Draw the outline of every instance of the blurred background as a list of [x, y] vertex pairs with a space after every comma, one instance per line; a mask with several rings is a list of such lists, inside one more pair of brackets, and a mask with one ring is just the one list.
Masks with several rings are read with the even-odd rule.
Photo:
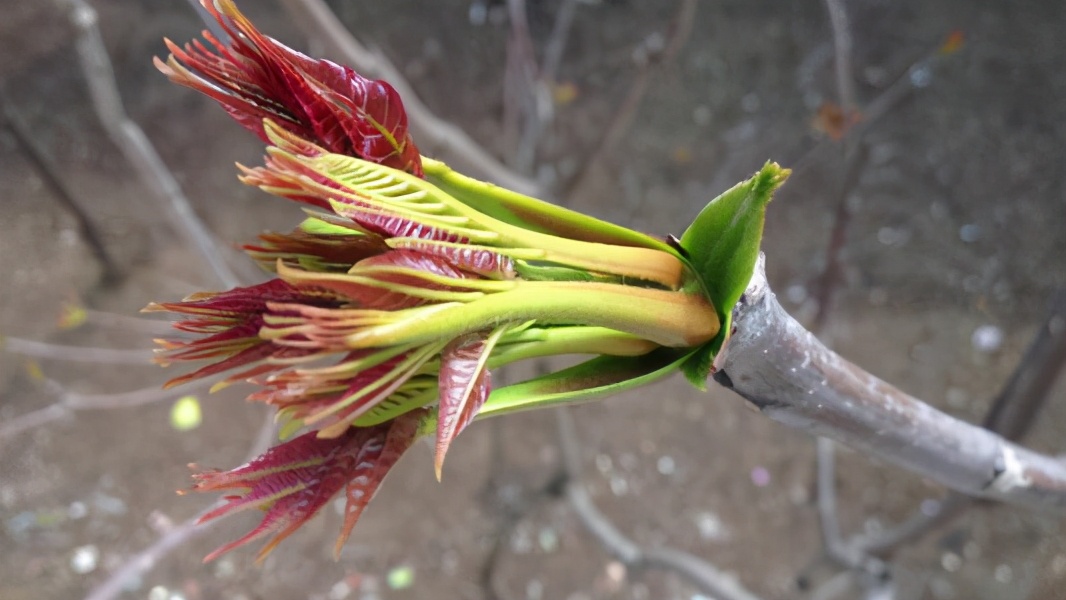
[[[458, 127], [529, 189], [560, 203], [655, 235], [680, 234], [706, 202], [771, 159], [795, 171], [770, 208], [764, 244], [770, 281], [784, 306], [850, 359], [954, 416], [980, 423], [1066, 281], [1066, 8], [1062, 1], [852, 0], [837, 34], [822, 0], [349, 1], [329, 3], [353, 37], [391, 64], [437, 117]], [[0, 444], [0, 600], [136, 597], [157, 600], [312, 598], [627, 599], [706, 599], [706, 592], [672, 570], [627, 568], [590, 536], [559, 489], [561, 453], [555, 419], [549, 411], [518, 415], [473, 426], [452, 448], [443, 483], [433, 480], [429, 446], [417, 446], [390, 476], [336, 563], [329, 557], [340, 516], [330, 507], [255, 568], [251, 548], [201, 566], [201, 556], [252, 527], [254, 515], [237, 516], [199, 534], [183, 524], [214, 499], [173, 493], [189, 486], [187, 462], [226, 469], [245, 461], [268, 414], [241, 399], [248, 389], [156, 391], [171, 374], [149, 364], [152, 339], [166, 333], [156, 321], [134, 320], [143, 305], [223, 286], [135, 161], [144, 151], [109, 134], [91, 99], [69, 4], [0, 1], [0, 67], [4, 120], [0, 135]], [[679, 548], [712, 563], [764, 599], [873, 597], [887, 588], [825, 556], [818, 517], [814, 441], [746, 409], [739, 398], [715, 386], [703, 393], [678, 378], [574, 410], [583, 470], [580, 479], [606, 517], [641, 546]], [[91, 0], [126, 114], [140, 126], [239, 278], [263, 277], [232, 249], [265, 230], [290, 230], [301, 216], [300, 208], [238, 184], [233, 163], [258, 164], [264, 147], [207, 98], [171, 84], [152, 67], [151, 56], [165, 57], [164, 36], [184, 44], [204, 27], [192, 4], [183, 0]], [[1062, 518], [982, 504], [891, 554], [894, 599], [1061, 599], [1066, 588], [1066, 543]], [[941, 487], [843, 449], [836, 458], [837, 518], [845, 538], [887, 530], [945, 496]], [[310, 2], [239, 2], [261, 30], [303, 51], [344, 61], [329, 37], [306, 24]], [[1066, 386], [1054, 388], [1024, 443], [1047, 453], [1066, 453]], [[415, 129], [421, 150], [489, 179], [484, 161]]]

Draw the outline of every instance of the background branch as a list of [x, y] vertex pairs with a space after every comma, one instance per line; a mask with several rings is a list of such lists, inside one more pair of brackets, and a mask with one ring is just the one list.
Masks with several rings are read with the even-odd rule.
[[673, 62], [691, 34], [695, 18], [697, 4], [696, 0], [680, 0], [676, 15], [671, 24], [670, 31], [665, 47], [659, 52], [648, 52], [648, 56], [639, 69], [626, 96], [618, 106], [595, 146], [586, 156], [580, 167], [566, 185], [565, 196], [580, 192], [592, 170], [619, 142], [631, 125], [651, 82], [651, 78], [658, 67]]
[[153, 356], [152, 349], [139, 349], [131, 350], [97, 347], [71, 346], [4, 336], [0, 336], [0, 350], [14, 354], [37, 358], [103, 364], [132, 364], [151, 365]]
[[207, 387], [220, 377], [216, 377], [210, 380], [199, 381], [188, 385], [179, 390], [167, 390], [157, 386], [148, 387], [125, 392], [89, 394], [70, 390], [60, 383], [46, 378], [43, 383], [47, 391], [57, 398], [55, 402], [42, 408], [23, 414], [0, 423], [0, 441], [29, 430], [66, 417], [77, 411], [88, 410], [101, 410], [129, 408], [162, 401], [186, 395]]
[[[200, 517], [227, 502], [224, 497], [219, 500], [188, 519], [168, 530], [152, 543], [127, 559], [101, 583], [95, 587], [85, 596], [84, 600], [112, 600], [122, 594], [126, 585], [133, 579], [153, 569], [157, 563], [171, 552], [222, 522], [218, 519], [199, 524]], [[247, 454], [248, 461], [265, 451], [276, 437], [276, 428], [273, 416], [269, 411], [260, 427]]]
[[177, 224], [191, 246], [196, 249], [220, 282], [230, 289], [240, 284], [239, 279], [224, 259], [228, 250], [219, 245], [195, 213], [176, 179], [164, 163], [143, 131], [126, 113], [115, 80], [114, 72], [99, 31], [96, 11], [83, 0], [57, 0], [75, 29], [77, 53], [97, 116], [109, 136], [130, 164], [134, 166], [142, 182], [164, 205], [173, 223]]
[[567, 407], [560, 407], [554, 410], [557, 419], [558, 433], [563, 465], [567, 475], [566, 495], [577, 516], [585, 527], [611, 555], [631, 569], [644, 569], [651, 568], [667, 570], [678, 574], [702, 592], [718, 600], [760, 600], [733, 577], [722, 572], [712, 565], [691, 554], [671, 548], [643, 548], [623, 534], [595, 505], [580, 476], [581, 470], [580, 449], [572, 415]]
[[57, 200], [75, 219], [79, 233], [93, 255], [101, 265], [103, 282], [107, 284], [117, 282], [122, 274], [118, 265], [106, 248], [101, 235], [88, 214], [75, 199], [75, 194], [66, 183], [44, 148], [37, 141], [22, 117], [17, 112], [0, 81], [0, 117], [14, 136], [28, 161], [46, 186]]

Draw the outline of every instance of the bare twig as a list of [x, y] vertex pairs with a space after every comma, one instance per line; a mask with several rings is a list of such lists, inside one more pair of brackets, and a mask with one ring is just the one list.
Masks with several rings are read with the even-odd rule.
[[890, 112], [911, 96], [915, 91], [925, 86], [929, 80], [929, 76], [949, 55], [935, 49], [927, 52], [914, 62], [874, 98], [862, 108], [858, 122], [846, 129], [842, 140], [835, 140], [827, 136], [811, 147], [805, 149], [799, 157], [790, 161], [794, 172], [798, 172], [808, 167], [819, 154], [821, 149], [828, 144], [836, 144], [860, 137]]
[[143, 183], [163, 204], [172, 220], [222, 283], [228, 287], [239, 286], [239, 279], [224, 259], [226, 249], [218, 244], [195, 213], [177, 181], [142, 130], [126, 113], [115, 80], [113, 69], [100, 35], [96, 11], [83, 0], [56, 0], [66, 10], [70, 22], [76, 31], [76, 46], [80, 63], [87, 81], [94, 108], [101, 123], [114, 143], [135, 168]]
[[1023, 356], [1018, 366], [993, 402], [983, 426], [1012, 440], [1021, 439], [1029, 430], [1037, 414], [1066, 363], [1066, 290], [1060, 290], [1053, 298], [1049, 314]]
[[309, 37], [322, 41], [330, 53], [340, 58], [365, 75], [386, 80], [396, 89], [403, 100], [413, 133], [423, 150], [440, 152], [458, 170], [476, 174], [504, 187], [523, 193], [536, 195], [540, 191], [535, 182], [509, 169], [456, 126], [438, 117], [419, 99], [414, 90], [401, 73], [381, 52], [367, 48], [354, 38], [323, 0], [280, 0], [299, 28]]
[[0, 423], [0, 441], [15, 436], [25, 431], [36, 428], [70, 415], [70, 410], [61, 404], [56, 403], [39, 409], [23, 414]]
[[[545, 44], [543, 64], [538, 67], [526, 15], [526, 4], [524, 0], [507, 0], [511, 24], [511, 35], [508, 42], [508, 65], [505, 81], [505, 129], [522, 129], [511, 162], [519, 172], [531, 173], [536, 163], [536, 151], [545, 132], [555, 118], [554, 104], [551, 90], [555, 84], [562, 58], [577, 8], [578, 0], [564, 0], [558, 9], [551, 33]], [[509, 123], [522, 121], [521, 128]]]
[[580, 453], [573, 418], [568, 409], [561, 407], [555, 410], [558, 427], [561, 452], [567, 475], [566, 494], [577, 516], [585, 527], [611, 555], [628, 567], [634, 569], [660, 569], [676, 573], [702, 592], [720, 600], [758, 600], [757, 596], [745, 588], [734, 578], [694, 555], [671, 548], [643, 548], [627, 537], [606, 518], [595, 505], [581, 479]]
[[186, 0], [192, 10], [196, 12], [205, 26], [217, 40], [225, 43], [229, 40], [229, 36], [226, 32], [204, 7], [199, 0]]
[[852, 74], [851, 57], [852, 39], [847, 14], [842, 0], [825, 0], [833, 33], [835, 60], [836, 83], [842, 108], [847, 112], [856, 108], [856, 98]]
[[[844, 168], [839, 185], [833, 223], [827, 247], [823, 271], [815, 287], [816, 311], [811, 328], [820, 334], [824, 333], [834, 294], [843, 276], [842, 252], [846, 242], [847, 232], [853, 216], [849, 200], [865, 164], [866, 152], [859, 135], [845, 139], [842, 148]], [[816, 441], [816, 457], [818, 512], [825, 551], [830, 558], [851, 568], [857, 568], [864, 558], [858, 553], [849, 551], [844, 542], [839, 521], [835, 480], [835, 446], [833, 441], [819, 437]], [[833, 33], [837, 92], [846, 120], [857, 107], [851, 68], [851, 34], [846, 11], [841, 0], [825, 0]]]
[[874, 535], [858, 535], [848, 544], [862, 554], [888, 557], [903, 546], [919, 540], [928, 533], [941, 527], [952, 521], [975, 504], [971, 497], [957, 492], [950, 492], [947, 497], [923, 511], [917, 512], [901, 524]]
[[66, 417], [78, 411], [89, 410], [103, 410], [129, 408], [167, 400], [205, 388], [218, 378], [194, 383], [184, 387], [180, 390], [165, 390], [156, 386], [118, 393], [86, 394], [70, 390], [54, 380], [46, 379], [44, 383], [46, 390], [58, 398], [53, 404], [10, 419], [0, 424], [0, 441]]
[[826, 250], [824, 269], [814, 286], [814, 297], [816, 304], [816, 311], [811, 323], [811, 329], [820, 333], [824, 332], [832, 306], [834, 293], [843, 277], [844, 270], [841, 258], [847, 239], [847, 232], [853, 216], [849, 200], [858, 183], [867, 162], [869, 148], [858, 137], [844, 141], [844, 168], [837, 193], [832, 227]]
[[70, 346], [4, 336], [0, 336], [0, 350], [15, 354], [37, 358], [105, 364], [151, 364], [153, 355], [151, 350], [127, 350], [106, 348]]
[[690, 36], [695, 22], [695, 14], [698, 4], [695, 0], [680, 0], [677, 13], [671, 25], [671, 32], [665, 47], [660, 54], [649, 56], [648, 60], [641, 66], [626, 96], [616, 110], [598, 142], [566, 186], [565, 197], [580, 190], [593, 167], [600, 163], [609, 151], [617, 145], [628, 130], [647, 91], [656, 68], [663, 65], [672, 63]]
[[536, 150], [543, 129], [552, 117], [552, 103], [547, 86], [540, 76], [531, 35], [528, 26], [526, 5], [525, 0], [508, 0], [507, 5], [511, 27], [507, 45], [507, 67], [504, 79], [504, 131], [508, 133], [508, 139], [517, 140], [509, 162], [518, 172], [531, 173], [536, 160]]
[[954, 418], [906, 394], [832, 352], [783, 310], [767, 284], [762, 258], [744, 295], [734, 308], [733, 333], [715, 360], [715, 380], [750, 401], [762, 414], [791, 427], [830, 438], [966, 494], [1032, 508], [1066, 510], [1066, 463], [1017, 445], [992, 432]]
[[22, 118], [15, 110], [1, 82], [0, 84], [0, 116], [23, 150], [26, 158], [46, 186], [62, 206], [66, 208], [75, 220], [81, 237], [101, 266], [103, 281], [107, 283], [117, 282], [121, 276], [121, 269], [107, 250], [99, 231], [80, 204], [75, 199], [75, 195], [58, 171], [47, 152], [37, 141]]
[[559, 69], [569, 36], [569, 32], [573, 23], [579, 0], [563, 0], [557, 11], [553, 28], [545, 45], [541, 73], [541, 79], [549, 84], [553, 84], [557, 81]]
[[[84, 600], [112, 600], [120, 595], [129, 581], [151, 570], [168, 554], [222, 521], [217, 520], [199, 523], [202, 516], [226, 502], [224, 498], [192, 517], [168, 530], [154, 542], [126, 560], [100, 584], [94, 588], [86, 595]], [[250, 459], [260, 454], [267, 448], [274, 437], [275, 425], [272, 413], [268, 414], [257, 434], [248, 455]]]
[[857, 560], [848, 554], [843, 546], [843, 540], [838, 515], [835, 475], [835, 441], [820, 437], [816, 441], [816, 473], [817, 505], [820, 529], [826, 554], [834, 560], [852, 567], [857, 566]]

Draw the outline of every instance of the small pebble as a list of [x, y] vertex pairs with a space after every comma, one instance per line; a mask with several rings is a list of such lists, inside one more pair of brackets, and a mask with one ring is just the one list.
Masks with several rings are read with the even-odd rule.
[[542, 551], [546, 553], [550, 553], [554, 551], [558, 548], [559, 540], [558, 535], [553, 528], [545, 527], [538, 532], [538, 543]]
[[663, 455], [657, 460], [656, 467], [658, 472], [665, 476], [673, 475], [676, 471], [676, 464], [674, 459], [668, 455]]
[[544, 585], [539, 579], [533, 579], [526, 583], [526, 596], [527, 600], [542, 600], [544, 592]]
[[996, 351], [1001, 347], [1004, 341], [1004, 334], [1001, 328], [994, 325], [987, 324], [979, 326], [975, 329], [971, 337], [971, 341], [975, 350], [988, 353]]
[[83, 518], [88, 515], [88, 508], [84, 502], [76, 501], [68, 505], [67, 515], [70, 520], [77, 520]]
[[346, 581], [342, 580], [334, 584], [331, 588], [328, 594], [329, 600], [343, 600], [349, 597], [352, 591], [350, 586]]
[[97, 568], [99, 560], [99, 551], [93, 544], [76, 548], [71, 558], [71, 567], [77, 574], [89, 574]]
[[766, 487], [771, 481], [771, 476], [769, 472], [766, 468], [760, 466], [753, 469], [750, 475], [752, 483], [758, 487]]

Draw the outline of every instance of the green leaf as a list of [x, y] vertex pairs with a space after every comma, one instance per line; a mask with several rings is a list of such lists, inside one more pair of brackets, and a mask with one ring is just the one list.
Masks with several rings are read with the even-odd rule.
[[462, 175], [441, 162], [422, 157], [426, 178], [446, 193], [476, 210], [508, 224], [532, 231], [588, 242], [655, 249], [677, 256], [676, 250], [657, 238], [491, 184]]
[[566, 369], [492, 391], [488, 399], [479, 412], [479, 418], [533, 409], [538, 409], [564, 403], [570, 404], [603, 397], [650, 383], [673, 373], [689, 354], [691, 349], [660, 348], [650, 353], [634, 357], [600, 356]]
[[707, 387], [706, 382], [709, 376], [714, 357], [727, 336], [724, 328], [713, 341], [702, 346], [692, 353], [679, 368], [688, 382], [701, 391], [705, 391]]
[[680, 244], [703, 283], [715, 307], [722, 325], [720, 332], [713, 340], [693, 353], [681, 368], [687, 379], [699, 388], [703, 389], [714, 356], [727, 338], [730, 327], [732, 309], [743, 293], [751, 277], [760, 249], [766, 208], [775, 190], [789, 177], [790, 171], [769, 161], [765, 166], [750, 179], [735, 186], [710, 202], [701, 212], [681, 237]]
[[[493, 390], [478, 414], [477, 419], [523, 411], [592, 400], [648, 384], [673, 373], [690, 355], [692, 349], [660, 348], [649, 353], [634, 357], [601, 356], [560, 371], [547, 374], [527, 381]], [[437, 411], [435, 407], [419, 424], [418, 436], [435, 434], [437, 427]]]
[[[298, 229], [308, 234], [327, 235], [362, 235], [361, 232], [354, 230], [350, 227], [343, 226], [328, 222], [318, 217], [317, 213], [304, 219], [298, 227]], [[330, 219], [333, 215], [321, 215]]]

